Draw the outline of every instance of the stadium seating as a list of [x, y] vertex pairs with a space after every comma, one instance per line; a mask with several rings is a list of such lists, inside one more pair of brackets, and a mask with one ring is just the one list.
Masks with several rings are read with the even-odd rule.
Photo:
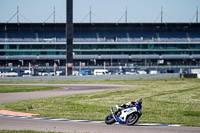
[[5, 40], [5, 33], [4, 32], [0, 32], [0, 42], [4, 42]]
[[129, 33], [130, 35], [131, 41], [136, 42], [154, 42], [156, 37], [156, 34], [153, 32], [133, 32]]
[[[110, 32], [112, 31], [104, 32], [83, 32], [79, 31], [81, 32], [75, 32], [74, 35], [74, 42], [200, 42], [200, 32], [153, 32], [155, 31], [149, 32], [119, 32]], [[8, 32], [6, 33], [1, 31], [0, 34], [0, 42], [6, 42], [4, 41], [13, 42], [45, 42], [49, 41], [56, 42], [65, 42], [66, 40], [66, 36], [65, 32], [61, 32], [57, 31], [53, 32], [25, 32], [24, 31], [18, 32]]]
[[190, 37], [192, 42], [199, 42], [200, 40], [200, 32], [190, 32], [189, 34], [189, 38]]
[[97, 42], [97, 37], [95, 32], [76, 32], [78, 33], [74, 33], [74, 41], [77, 42]]
[[128, 39], [125, 32], [98, 32], [99, 37], [98, 38], [99, 41], [102, 42], [127, 42], [128, 40]]
[[32, 32], [7, 32], [7, 41], [10, 42], [31, 42], [34, 41], [32, 42], [36, 41], [35, 36], [36, 35]]
[[187, 40], [188, 42], [187, 37], [185, 32], [159, 32], [159, 34], [161, 42], [187, 42]]

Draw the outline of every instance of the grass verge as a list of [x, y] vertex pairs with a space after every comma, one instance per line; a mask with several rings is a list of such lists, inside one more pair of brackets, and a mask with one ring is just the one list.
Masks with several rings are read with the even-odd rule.
[[60, 87], [56, 87], [44, 86], [9, 86], [4, 85], [0, 86], [0, 93], [4, 93], [19, 92], [27, 92], [36, 91], [40, 91], [51, 90], [60, 89]]
[[[64, 81], [60, 80], [56, 81], [57, 80], [41, 81], [0, 81], [0, 84], [120, 84], [124, 85], [128, 84], [132, 85], [139, 84], [144, 84], [144, 82], [142, 82], [146, 79], [141, 80], [143, 81], [139, 80], [112, 80], [106, 79], [108, 80], [102, 80], [104, 81], [99, 80], [89, 81], [88, 80], [76, 81], [70, 80], [72, 81], [62, 80]], [[152, 79], [155, 80], [157, 79]], [[148, 81], [147, 79], [146, 81]]]
[[149, 80], [139, 80], [115, 81], [103, 81], [104, 84], [108, 84], [109, 82], [113, 84], [137, 84], [141, 86], [129, 88], [124, 88], [116, 90], [109, 90], [101, 92], [82, 94], [63, 96], [44, 99], [30, 100], [22, 101], [14, 103], [1, 104], [0, 109], [5, 109], [14, 111], [34, 113], [41, 114], [41, 117], [62, 118], [70, 119], [93, 120], [104, 120], [106, 116], [110, 113], [108, 108], [116, 106], [114, 104], [120, 104], [125, 103], [132, 100], [137, 97], [143, 98], [143, 115], [138, 122], [144, 123], [148, 123], [179, 124], [187, 126], [200, 126], [199, 119], [200, 121], [200, 83], [198, 79], [153, 79]]

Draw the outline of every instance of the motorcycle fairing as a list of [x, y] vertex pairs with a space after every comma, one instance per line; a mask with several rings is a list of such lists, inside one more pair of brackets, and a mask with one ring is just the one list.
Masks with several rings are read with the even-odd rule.
[[137, 112], [138, 108], [137, 110], [137, 107], [132, 107], [130, 108], [131, 107], [121, 110], [121, 115], [119, 117], [115, 116], [113, 109], [111, 109], [111, 112], [114, 118], [117, 122], [121, 122], [125, 123], [126, 119], [128, 115], [134, 112]]

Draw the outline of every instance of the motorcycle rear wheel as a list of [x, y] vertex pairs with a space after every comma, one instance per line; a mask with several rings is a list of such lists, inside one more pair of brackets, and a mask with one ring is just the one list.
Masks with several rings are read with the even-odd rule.
[[109, 114], [105, 119], [105, 123], [109, 125], [110, 125], [116, 122], [112, 114]]
[[135, 113], [133, 114], [132, 114], [127, 117], [126, 124], [129, 126], [131, 126], [135, 124], [139, 119], [139, 114]]

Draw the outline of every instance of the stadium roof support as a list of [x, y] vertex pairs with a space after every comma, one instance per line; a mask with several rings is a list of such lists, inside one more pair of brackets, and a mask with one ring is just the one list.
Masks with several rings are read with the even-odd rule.
[[90, 14], [89, 12], [90, 16], [90, 24], [92, 21], [92, 16], [91, 5], [90, 7]]
[[19, 6], [17, 6], [17, 23], [19, 23]]
[[17, 22], [19, 25], [20, 21], [20, 17], [26, 20], [27, 21], [31, 22], [29, 19], [22, 14], [20, 13], [19, 6], [17, 6], [17, 10], [14, 14], [7, 22], [8, 24], [15, 16], [17, 18]]
[[163, 6], [161, 6], [161, 11], [154, 21], [154, 24], [160, 17], [160, 23], [163, 23], [164, 17]]
[[[197, 5], [196, 11], [191, 20], [190, 19], [190, 24], [193, 20], [194, 21], [197, 23], [199, 22], [199, 12], [198, 7]], [[196, 17], [196, 21], [195, 19]]]
[[128, 21], [128, 11], [127, 6], [126, 6], [124, 14], [122, 15], [118, 21], [118, 23], [123, 19], [121, 18], [125, 18], [125, 23], [129, 22]]
[[94, 18], [93, 20], [94, 17], [100, 20], [104, 20], [92, 12], [92, 7], [90, 5], [90, 9], [86, 16], [82, 19], [81, 23], [83, 23], [89, 16], [89, 21], [87, 22], [92, 23], [94, 23]]
[[16, 15], [17, 17], [17, 23], [19, 23], [19, 6], [17, 6], [17, 12], [6, 22], [9, 23]]
[[161, 5], [161, 23], [163, 23], [163, 7]]
[[127, 7], [126, 5], [125, 17], [125, 23], [127, 23], [128, 19], [127, 15], [128, 11], [127, 12]]
[[89, 15], [89, 21], [91, 24], [92, 20], [92, 12], [91, 7], [90, 5], [90, 10], [88, 14], [85, 16], [81, 22], [82, 23]]
[[54, 19], [53, 20], [55, 24], [56, 21], [56, 17], [55, 13], [56, 15], [55, 7], [54, 5], [54, 9], [53, 16], [54, 14]]
[[198, 7], [197, 5], [196, 17], [196, 23], [198, 23], [198, 15], [199, 15], [198, 11]]
[[53, 23], [56, 23], [56, 12], [55, 7], [54, 5], [54, 9], [50, 16], [44, 21], [44, 23], [47, 22], [53, 15]]

